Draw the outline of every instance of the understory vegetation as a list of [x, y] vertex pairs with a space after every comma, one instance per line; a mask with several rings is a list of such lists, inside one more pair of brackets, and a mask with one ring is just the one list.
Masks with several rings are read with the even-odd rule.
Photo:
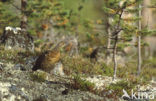
[[[148, 0], [152, 2], [147, 3], [146, 0], [29, 0], [18, 2], [18, 0], [0, 0], [0, 36], [4, 36], [8, 30], [19, 31], [16, 29], [20, 29], [19, 33], [26, 33], [34, 46], [34, 51], [27, 50], [23, 50], [16, 48], [10, 48], [9, 43], [5, 43], [5, 39], [0, 39], [0, 60], [5, 63], [10, 63], [24, 65], [28, 64], [28, 57], [33, 60], [30, 67], [28, 66], [31, 80], [37, 82], [41, 83], [46, 81], [48, 75], [44, 72], [36, 71], [32, 69], [39, 56], [43, 56], [40, 62], [46, 58], [48, 62], [44, 64], [50, 66], [50, 69], [58, 63], [60, 63], [63, 69], [63, 73], [70, 78], [71, 81], [68, 85], [73, 89], [84, 91], [89, 91], [100, 95], [103, 92], [107, 92], [112, 91], [113, 93], [106, 95], [110, 97], [122, 96], [123, 92], [122, 91], [123, 89], [130, 93], [132, 89], [136, 90], [136, 85], [145, 85], [156, 79], [156, 59], [155, 54], [156, 48], [156, 29], [155, 20], [153, 20], [156, 16], [155, 10], [156, 0]], [[95, 89], [96, 84], [83, 79], [85, 78], [95, 76], [100, 76], [107, 77], [112, 77], [112, 82], [119, 78], [120, 81], [104, 86], [102, 91]], [[150, 37], [149, 43], [145, 41], [145, 37]], [[145, 56], [146, 51], [148, 54], [154, 54], [151, 56]], [[27, 45], [23, 45], [23, 48], [28, 49]], [[19, 43], [14, 43], [19, 45], [21, 41], [20, 39]], [[146, 12], [148, 17], [143, 13]], [[59, 44], [62, 42], [64, 46]], [[43, 69], [37, 65], [39, 69]], [[9, 37], [3, 37], [7, 39]], [[50, 56], [48, 52], [51, 52]], [[149, 21], [149, 23], [144, 24]], [[13, 40], [13, 42], [17, 40]], [[11, 28], [13, 29], [6, 29]]]
[[[73, 80], [74, 80], [72, 84], [71, 83], [71, 87], [75, 89], [79, 89], [83, 91], [88, 91], [92, 92], [97, 93], [96, 89], [94, 88], [95, 84], [88, 81], [82, 79], [81, 77], [87, 77], [85, 76], [95, 75], [112, 76], [113, 74], [113, 66], [111, 65], [107, 65], [104, 61], [103, 63], [99, 62], [94, 63], [93, 61], [88, 58], [81, 55], [75, 57], [71, 57], [66, 54], [63, 54], [62, 62], [64, 66], [64, 72], [68, 75], [75, 75]], [[121, 67], [123, 66], [118, 67], [118, 69], [117, 73], [119, 78], [123, 79], [123, 80], [115, 84], [111, 84], [110, 86], [106, 87], [106, 91], [109, 90], [113, 90], [116, 95], [121, 96], [123, 88], [127, 91], [129, 91], [137, 85], [139, 84], [142, 85], [147, 84], [156, 74], [155, 62], [155, 58], [151, 59], [147, 59], [144, 63], [143, 61], [143, 66], [141, 76], [139, 77], [136, 76], [137, 69], [135, 64], [137, 63], [134, 61], [128, 62], [125, 66]], [[13, 50], [4, 50], [4, 46], [1, 46], [0, 57], [0, 58], [6, 62], [17, 63], [25, 64], [24, 63], [25, 59], [29, 57], [35, 56], [37, 55], [30, 52], [24, 52]], [[43, 82], [46, 80], [47, 74], [43, 72], [36, 72], [34, 73], [30, 73], [30, 79], [31, 77], [34, 82], [34, 80], [38, 82]]]

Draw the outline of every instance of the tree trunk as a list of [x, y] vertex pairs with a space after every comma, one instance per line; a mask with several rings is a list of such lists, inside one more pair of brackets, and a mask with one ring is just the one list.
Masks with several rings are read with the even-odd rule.
[[27, 29], [27, 19], [26, 12], [27, 0], [21, 0], [21, 12], [22, 16], [21, 19], [21, 23], [20, 27], [24, 30], [26, 31]]
[[109, 31], [111, 31], [109, 27], [107, 30], [108, 34], [107, 47], [107, 49], [110, 49], [111, 47], [111, 32]]
[[[139, 32], [138, 39], [138, 67], [137, 65], [138, 71], [138, 75], [140, 75], [141, 71], [141, 65], [142, 61], [141, 54], [141, 36]], [[139, 20], [139, 26], [138, 24], [139, 30], [140, 32], [141, 28], [141, 20]], [[140, 18], [142, 14], [141, 13], [141, 9], [139, 12], [139, 16]], [[140, 3], [139, 8], [141, 8], [141, 4]]]
[[[110, 25], [111, 21], [110, 22], [111, 19], [108, 14], [104, 14], [106, 15], [106, 21], [107, 19], [106, 24], [106, 29], [105, 29], [107, 33], [108, 36], [107, 41], [107, 47], [106, 60], [107, 64], [109, 64], [109, 61], [110, 57], [109, 59], [111, 51], [110, 48], [111, 50], [111, 44], [112, 40], [111, 37], [112, 37]], [[107, 5], [108, 1], [106, 1], [106, 2], [106, 7], [108, 4]]]
[[118, 38], [118, 34], [116, 34], [115, 39], [113, 50], [113, 56], [114, 68], [113, 80], [115, 80], [116, 76], [117, 68], [117, 61], [116, 57], [117, 51], [117, 46]]
[[108, 26], [106, 28], [108, 36], [107, 43], [107, 49], [109, 53], [109, 49], [111, 48], [111, 36], [112, 38], [111, 34], [110, 23], [109, 19], [110, 19], [108, 15], [107, 18], [107, 22], [106, 26]]

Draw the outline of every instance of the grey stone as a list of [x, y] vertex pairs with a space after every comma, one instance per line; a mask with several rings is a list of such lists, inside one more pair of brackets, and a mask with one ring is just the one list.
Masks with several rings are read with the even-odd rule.
[[5, 48], [5, 49], [9, 49], [24, 50], [28, 50], [34, 52], [34, 46], [33, 39], [28, 33], [24, 31], [19, 28], [15, 27], [17, 28], [10, 27], [6, 27], [3, 33], [0, 37], [0, 43], [4, 44]]

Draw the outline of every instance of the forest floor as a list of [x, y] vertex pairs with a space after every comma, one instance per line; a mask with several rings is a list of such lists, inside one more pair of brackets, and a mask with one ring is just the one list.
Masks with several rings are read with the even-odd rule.
[[[124, 82], [124, 79], [116, 79], [116, 81], [112, 81], [112, 77], [108, 76], [96, 75], [84, 75], [80, 77], [85, 80], [90, 82], [84, 83], [84, 85], [87, 84], [91, 86], [88, 87], [92, 87], [91, 83], [94, 83], [94, 92], [92, 88], [87, 91], [80, 88], [76, 89], [75, 89], [71, 86], [72, 82], [71, 84], [72, 79], [69, 79], [69, 76], [62, 77], [54, 75], [51, 75], [47, 73], [40, 70], [33, 72], [32, 69], [34, 63], [37, 57], [35, 56], [23, 57], [22, 55], [11, 59], [14, 56], [8, 55], [8, 57], [6, 56], [1, 56], [2, 59], [0, 63], [0, 97], [1, 97], [0, 101], [123, 101], [122, 97], [123, 93], [123, 91], [122, 93], [123, 88], [129, 91], [131, 89], [137, 87], [142, 91], [147, 91], [151, 94], [152, 91], [156, 96], [156, 84], [155, 82], [143, 84], [144, 85], [133, 85], [134, 81], [129, 81], [132, 83], [126, 82], [128, 81]], [[22, 57], [25, 62], [23, 65], [21, 60], [21, 62], [19, 62], [19, 57]], [[5, 55], [7, 54], [2, 54]], [[130, 100], [133, 101], [135, 100]]]
[[[29, 67], [31, 67], [31, 64], [28, 63], [27, 66], [22, 66], [24, 65], [20, 64], [7, 63], [4, 61], [0, 63], [1, 69], [0, 74], [0, 93], [1, 101], [104, 101], [108, 99], [108, 98], [86, 91], [76, 90], [72, 89], [68, 86], [69, 82], [68, 80], [60, 79], [60, 77], [54, 76], [50, 76], [50, 78], [45, 78], [43, 81], [42, 78], [37, 79], [35, 78], [34, 80], [34, 76], [32, 72]], [[34, 59], [28, 59], [27, 61], [31, 62]], [[37, 72], [41, 72], [42, 74], [42, 70]]]

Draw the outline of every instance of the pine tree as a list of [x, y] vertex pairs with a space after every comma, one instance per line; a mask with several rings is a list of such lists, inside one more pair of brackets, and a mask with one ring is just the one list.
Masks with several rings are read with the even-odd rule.
[[[52, 20], [55, 22], [50, 25], [59, 26], [65, 26], [63, 25], [67, 24], [68, 20], [66, 14], [68, 12], [64, 10], [66, 9], [60, 8], [64, 5], [59, 1], [55, 0], [21, 0], [21, 7], [19, 7], [18, 3], [17, 5], [17, 1], [13, 0], [8, 0], [5, 2], [0, 2], [0, 15], [1, 13], [0, 19], [0, 23], [2, 28], [4, 28], [6, 26], [14, 26], [12, 27], [21, 26], [22, 28], [26, 28], [27, 27], [29, 33], [32, 34], [36, 34], [36, 31], [40, 31], [44, 30], [46, 24]], [[19, 13], [16, 12], [18, 11]]]
[[0, 32], [2, 32], [2, 29], [6, 26], [14, 26], [12, 27], [18, 26], [20, 22], [19, 23], [20, 19], [19, 15], [15, 12], [14, 11], [14, 7], [12, 6], [13, 2], [13, 0], [7, 0], [4, 2], [0, 2], [0, 28], [1, 28]]
[[[139, 29], [138, 30], [138, 26], [137, 22], [141, 19], [136, 15], [138, 15], [138, 11], [141, 10], [136, 7], [140, 4], [141, 0], [132, 0], [134, 1], [128, 0], [122, 0], [124, 1], [118, 0], [108, 0], [110, 1], [106, 1], [108, 5], [104, 7], [104, 11], [114, 20], [111, 23], [110, 28], [111, 26], [111, 39], [113, 39], [113, 55], [114, 69], [114, 73], [113, 77], [114, 79], [116, 78], [117, 68], [117, 61], [116, 57], [118, 48], [122, 49], [125, 45], [126, 47], [126, 42], [130, 41], [132, 38], [132, 37], [136, 35], [136, 33]], [[125, 13], [129, 13], [133, 15], [135, 14], [135, 16], [127, 17], [123, 17]], [[119, 43], [121, 41], [124, 43]], [[133, 7], [132, 9], [129, 7]]]

